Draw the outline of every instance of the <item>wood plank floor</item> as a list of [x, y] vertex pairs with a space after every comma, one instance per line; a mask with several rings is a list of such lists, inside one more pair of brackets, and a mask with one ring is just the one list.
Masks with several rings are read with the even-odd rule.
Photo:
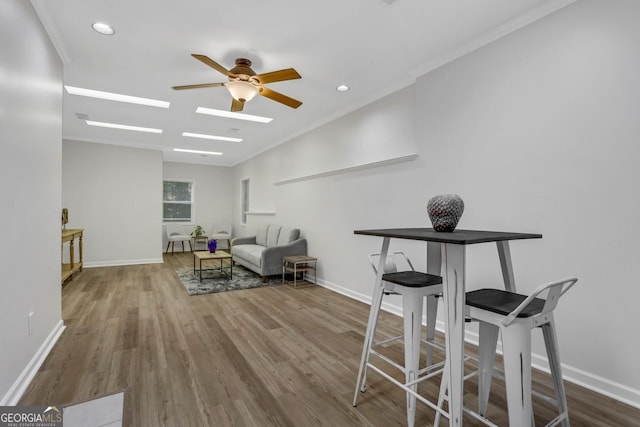
[[[193, 266], [190, 253], [165, 256], [165, 264], [85, 269], [62, 289], [63, 318], [67, 328], [21, 399], [20, 405], [63, 405], [125, 390], [124, 426], [406, 426], [404, 394], [377, 374], [370, 373], [367, 393], [361, 394], [356, 409], [351, 405], [369, 306], [317, 286], [295, 289], [279, 286], [189, 297], [174, 273], [176, 268]], [[572, 384], [567, 384], [572, 426], [640, 426], [640, 411]], [[499, 425], [507, 425], [504, 383], [494, 380], [489, 415]], [[401, 318], [383, 312], [379, 329], [381, 336], [394, 336], [402, 331]], [[554, 417], [552, 407], [535, 399], [536, 425], [543, 425]], [[434, 411], [418, 403], [416, 426], [432, 426]], [[437, 399], [439, 380], [421, 384], [420, 393]], [[465, 383], [465, 403], [472, 405], [476, 395], [476, 381], [470, 380]], [[536, 372], [534, 378], [536, 390], [550, 392], [547, 376]], [[385, 350], [401, 361], [402, 347], [396, 343]], [[482, 425], [465, 415], [464, 425]]]

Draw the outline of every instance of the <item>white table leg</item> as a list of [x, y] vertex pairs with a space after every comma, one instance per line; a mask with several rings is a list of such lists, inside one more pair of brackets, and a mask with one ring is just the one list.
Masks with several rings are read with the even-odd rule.
[[439, 276], [442, 274], [442, 252], [441, 243], [433, 242], [427, 242], [427, 273]]
[[496, 241], [505, 288], [508, 292], [516, 292], [516, 288], [514, 275], [510, 251], [509, 241]]
[[442, 244], [442, 261], [444, 269], [443, 284], [443, 294], [445, 303], [446, 337], [445, 335], [446, 355], [449, 367], [449, 411], [450, 417], [449, 426], [462, 426], [463, 404], [464, 345], [465, 313], [464, 309], [465, 301], [465, 279], [466, 249], [465, 245], [447, 244]]
[[[427, 273], [432, 275], [441, 276], [441, 244], [434, 242], [427, 242]], [[428, 342], [433, 342], [435, 337], [435, 326], [437, 319], [438, 298], [433, 295], [427, 297], [427, 333], [426, 338]], [[433, 363], [432, 358], [432, 347], [427, 344], [426, 357], [426, 362], [425, 366], [429, 366]]]

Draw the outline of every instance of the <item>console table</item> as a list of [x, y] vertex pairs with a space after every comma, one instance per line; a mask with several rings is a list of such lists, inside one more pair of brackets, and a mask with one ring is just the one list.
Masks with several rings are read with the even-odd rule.
[[[61, 239], [61, 257], [62, 261], [61, 280], [62, 284], [75, 273], [82, 270], [83, 262], [83, 229], [68, 229], [62, 230]], [[64, 246], [67, 241], [69, 244], [69, 262], [65, 263], [63, 258]], [[77, 238], [78, 242], [79, 259], [76, 263], [75, 258], [74, 242]]]

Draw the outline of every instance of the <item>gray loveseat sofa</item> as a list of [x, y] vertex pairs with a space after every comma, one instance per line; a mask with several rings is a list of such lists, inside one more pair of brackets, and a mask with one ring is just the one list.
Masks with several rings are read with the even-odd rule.
[[264, 282], [271, 275], [282, 274], [282, 260], [283, 256], [300, 255], [307, 255], [307, 244], [306, 239], [300, 239], [300, 229], [276, 225], [261, 225], [258, 230], [256, 236], [235, 238], [231, 243], [231, 252], [233, 261], [261, 275]]

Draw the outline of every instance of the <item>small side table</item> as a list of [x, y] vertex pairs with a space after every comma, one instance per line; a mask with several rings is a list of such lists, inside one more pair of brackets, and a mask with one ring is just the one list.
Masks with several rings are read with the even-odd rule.
[[192, 237], [194, 244], [194, 251], [198, 249], [197, 248], [198, 243], [200, 243], [204, 245], [204, 250], [208, 249], [207, 244], [208, 246], [208, 238], [205, 234], [200, 236], [194, 236]]
[[[283, 257], [282, 283], [285, 283], [285, 273], [293, 273], [293, 288], [298, 288], [297, 279], [298, 273], [302, 273], [302, 277], [301, 280], [305, 280], [311, 284], [315, 284], [316, 280], [317, 280], [316, 271], [317, 258], [303, 255], [296, 256], [287, 256]], [[309, 271], [313, 271], [313, 282], [309, 281], [306, 276]]]

